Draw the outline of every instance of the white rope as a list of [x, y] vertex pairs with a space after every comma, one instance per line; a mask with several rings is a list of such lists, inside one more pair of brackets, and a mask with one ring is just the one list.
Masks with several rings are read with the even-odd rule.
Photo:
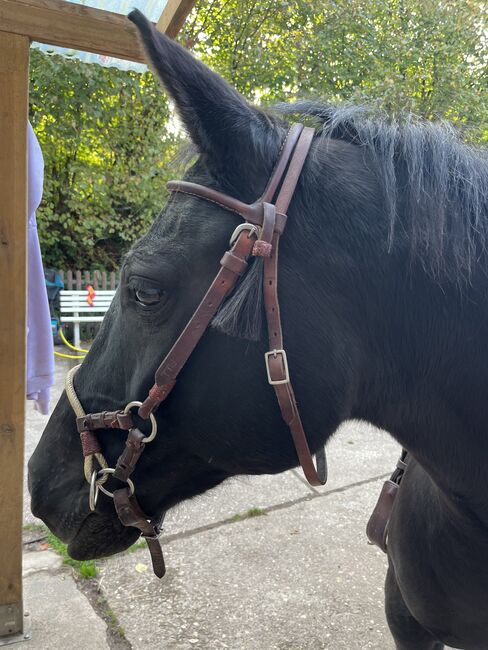
[[[79, 364], [70, 369], [66, 377], [65, 386], [66, 394], [76, 416], [77, 417], [82, 417], [86, 414], [79, 400], [74, 387], [73, 378], [81, 364]], [[88, 455], [84, 459], [84, 473], [86, 481], [90, 484], [93, 471], [93, 459], [96, 458], [101, 468], [108, 468], [108, 463], [101, 452], [96, 452], [98, 453]], [[107, 480], [109, 475], [106, 474], [96, 481], [100, 484], [103, 483]]]

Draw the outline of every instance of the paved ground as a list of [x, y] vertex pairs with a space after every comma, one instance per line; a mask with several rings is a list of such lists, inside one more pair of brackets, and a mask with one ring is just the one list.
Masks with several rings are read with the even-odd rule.
[[[383, 615], [384, 555], [366, 543], [365, 524], [378, 494], [384, 474], [390, 473], [400, 450], [386, 434], [361, 423], [347, 423], [329, 444], [329, 484], [321, 490], [308, 487], [297, 470], [276, 477], [238, 478], [178, 508], [166, 518], [164, 545], [168, 574], [161, 582], [152, 576], [145, 548], [97, 563], [100, 575], [80, 588], [70, 570], [59, 566], [51, 551], [26, 552], [25, 601], [30, 614], [32, 637], [28, 647], [38, 649], [69, 647], [86, 650], [108, 648], [141, 650], [149, 646], [167, 650], [185, 650], [191, 648], [245, 650], [394, 650]], [[30, 454], [47, 419], [28, 407], [26, 459]], [[261, 508], [265, 515], [228, 522], [224, 521], [253, 508]], [[60, 363], [56, 394], [62, 390], [62, 367]], [[26, 503], [25, 522], [35, 523]], [[100, 614], [111, 621], [110, 632]]]

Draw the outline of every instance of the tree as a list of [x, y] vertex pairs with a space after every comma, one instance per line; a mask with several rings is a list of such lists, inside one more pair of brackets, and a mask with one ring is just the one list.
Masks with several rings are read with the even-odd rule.
[[59, 56], [48, 56], [33, 49], [31, 59], [30, 117], [43, 151], [45, 162], [44, 198], [38, 214], [38, 226], [45, 264], [59, 267], [111, 269], [118, 266], [121, 255], [140, 234], [147, 229], [164, 202], [168, 177], [167, 166], [174, 154], [179, 138], [168, 126], [170, 115], [168, 104], [151, 73], [140, 74], [67, 60]]
[[376, 102], [392, 113], [410, 111], [429, 119], [444, 117], [470, 127], [472, 140], [488, 140], [487, 92], [488, 88], [488, 5], [485, 0], [297, 0], [269, 0], [265, 3], [254, 0], [201, 0], [185, 29], [184, 38], [204, 61], [221, 72], [245, 95], [266, 103], [277, 100], [291, 100], [301, 97], [321, 97], [329, 101]]
[[[474, 142], [488, 142], [488, 2], [481, 0], [199, 0], [180, 37], [206, 63], [218, 71], [250, 99], [266, 105], [278, 100], [292, 101], [304, 97], [335, 101], [366, 102], [378, 105], [396, 115], [408, 110], [429, 119], [446, 118], [460, 125], [466, 138]], [[40, 237], [46, 263], [56, 266], [113, 268], [130, 244], [148, 228], [164, 201], [166, 179], [177, 174], [167, 167], [183, 137], [174, 127], [168, 103], [150, 72], [140, 75], [45, 55], [33, 50], [31, 70], [31, 118], [47, 161], [44, 200], [38, 215]]]

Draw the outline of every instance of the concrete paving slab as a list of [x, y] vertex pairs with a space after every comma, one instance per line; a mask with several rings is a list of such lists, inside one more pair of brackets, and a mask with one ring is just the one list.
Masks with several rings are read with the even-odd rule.
[[329, 470], [329, 480], [324, 488], [311, 488], [306, 482], [300, 469], [273, 476], [235, 477], [214, 489], [190, 501], [184, 502], [168, 513], [165, 523], [165, 531], [169, 534], [174, 534], [220, 521], [245, 512], [251, 508], [265, 508], [294, 500], [311, 493], [328, 491], [387, 474], [391, 474], [395, 466], [400, 453], [400, 447], [388, 434], [364, 422], [350, 421], [341, 426], [327, 447]]
[[342, 424], [328, 443], [326, 448], [328, 459], [329, 480], [325, 487], [316, 489], [320, 491], [334, 490], [341, 487], [363, 481], [370, 478], [392, 473], [401, 452], [401, 447], [388, 433], [373, 426], [367, 422], [350, 420]]
[[152, 576], [145, 549], [106, 560], [102, 567], [102, 590], [134, 650], [152, 646], [166, 650], [212, 649], [255, 650], [394, 650], [383, 612], [383, 583], [387, 562], [381, 552], [367, 544], [364, 531], [368, 514], [372, 510], [382, 482], [375, 482], [333, 493], [312, 496], [310, 500], [265, 515], [179, 538], [164, 546], [169, 573], [161, 582]]
[[[24, 610], [29, 613], [31, 640], [25, 644], [26, 650], [57, 650], [67, 648], [71, 650], [109, 650], [106, 625], [97, 615], [84, 595], [79, 591], [73, 578], [67, 570], [55, 573], [42, 571], [28, 575], [24, 580]], [[41, 555], [46, 552], [37, 552], [32, 555]]]
[[41, 571], [55, 571], [61, 568], [62, 564], [62, 557], [53, 551], [46, 550], [44, 551], [40, 551], [24, 553], [23, 558], [23, 577], [26, 578], [28, 576]]
[[313, 493], [309, 487], [299, 479], [295, 472], [291, 471], [274, 476], [242, 476], [232, 478], [210, 491], [193, 499], [180, 504], [169, 512], [165, 520], [164, 529], [169, 534], [176, 534], [218, 522], [246, 512], [253, 507], [262, 509], [299, 498]]

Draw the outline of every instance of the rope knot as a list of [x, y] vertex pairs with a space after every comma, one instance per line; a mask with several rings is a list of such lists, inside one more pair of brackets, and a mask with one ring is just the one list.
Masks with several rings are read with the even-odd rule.
[[263, 240], [257, 240], [254, 244], [252, 251], [252, 255], [256, 257], [261, 257], [270, 258], [272, 251], [272, 244], [267, 242]]

